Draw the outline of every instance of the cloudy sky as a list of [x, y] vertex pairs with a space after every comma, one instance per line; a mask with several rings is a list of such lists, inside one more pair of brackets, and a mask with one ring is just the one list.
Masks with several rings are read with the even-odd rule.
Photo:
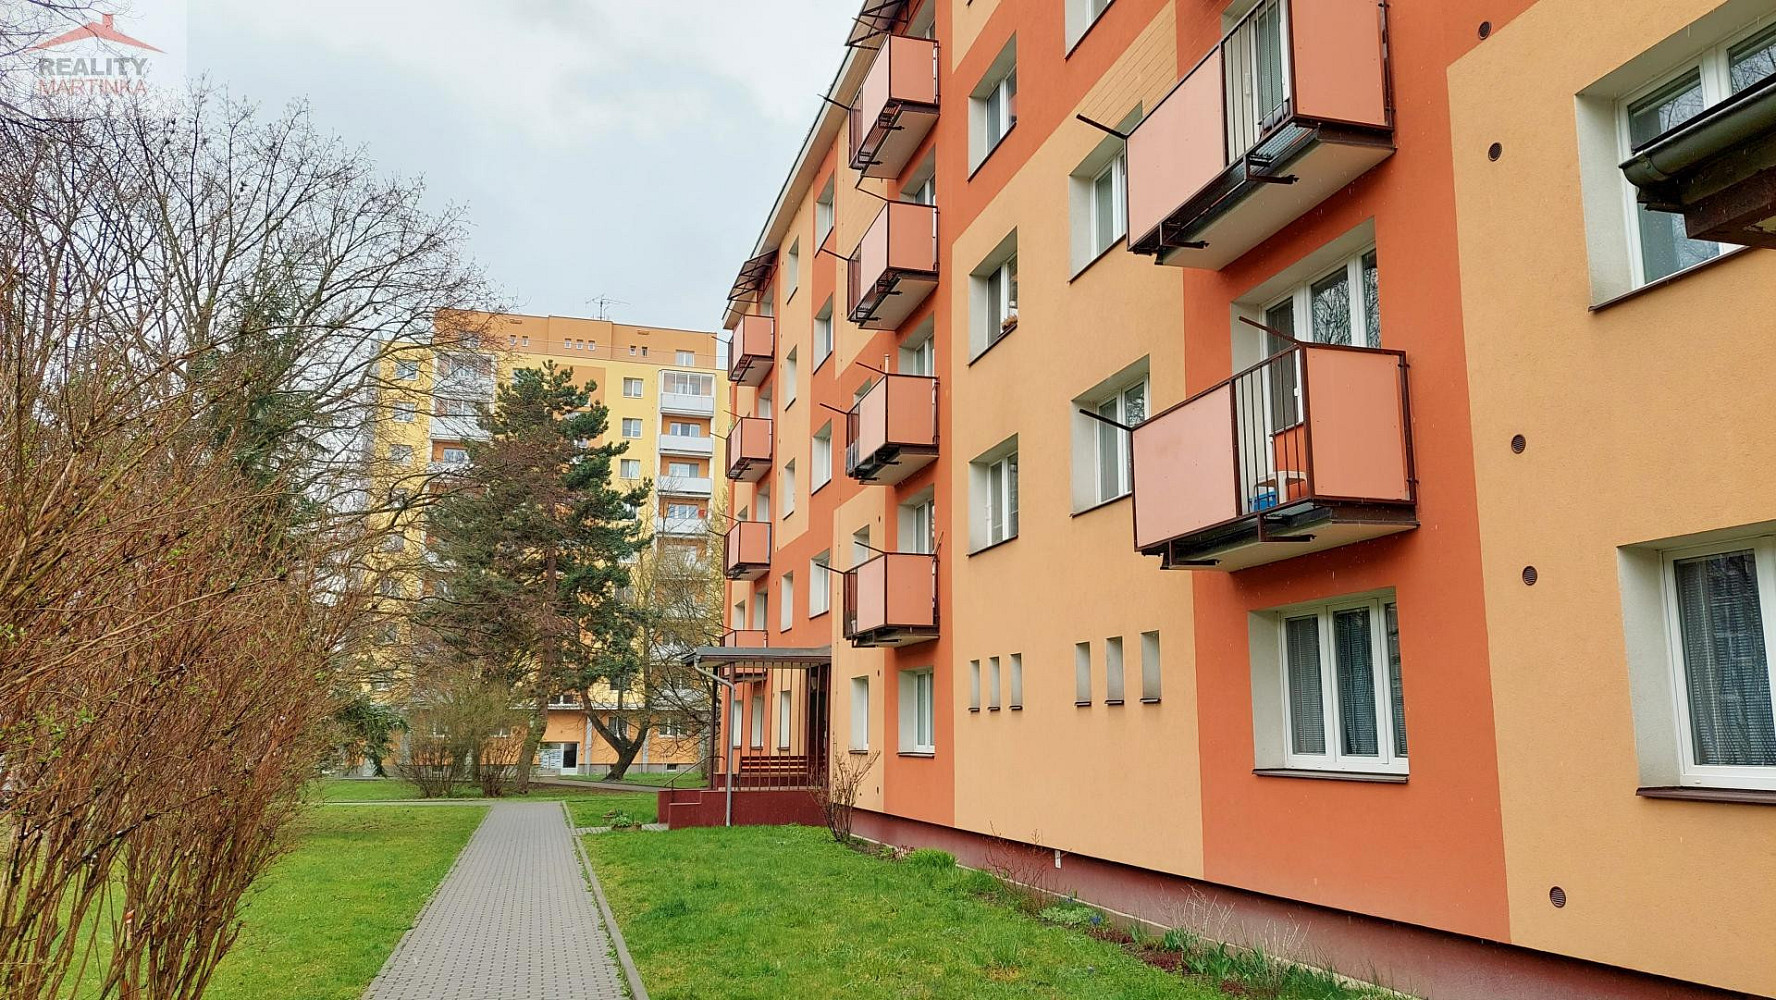
[[191, 70], [271, 109], [305, 99], [319, 124], [367, 148], [388, 171], [423, 176], [436, 204], [462, 204], [473, 222], [472, 251], [520, 312], [593, 315], [596, 296], [615, 298], [610, 318], [653, 325], [715, 329], [730, 281], [747, 254], [843, 54], [842, 40], [856, 0], [190, 0]]

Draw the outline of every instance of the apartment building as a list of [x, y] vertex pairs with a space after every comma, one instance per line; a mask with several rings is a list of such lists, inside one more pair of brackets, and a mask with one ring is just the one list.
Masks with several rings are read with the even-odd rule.
[[[1770, 312], [1744, 300], [1773, 283], [1770, 230], [1776, 3], [1766, 0], [870, 0], [857, 17], [836, 79], [730, 295], [733, 510], [725, 557], [734, 646], [830, 653], [830, 689], [815, 697], [834, 754], [881, 754], [860, 798], [858, 832], [877, 839], [945, 847], [978, 864], [1011, 847], [1053, 853], [1046, 887], [1437, 998], [1707, 997], [1776, 993], [1776, 754], [1765, 634], [1776, 599], [1776, 490], [1757, 447], [1776, 401]], [[768, 727], [775, 701], [731, 716], [735, 729]]]
[[[650, 509], [642, 512], [658, 545], [701, 548], [727, 489], [715, 485], [724, 457], [716, 406], [726, 395], [726, 371], [718, 357], [720, 342], [711, 333], [629, 325], [607, 320], [510, 314], [473, 318], [481, 349], [440, 352], [429, 360], [401, 361], [389, 374], [390, 419], [379, 421], [374, 447], [382, 468], [417, 478], [468, 461], [466, 442], [485, 435], [477, 416], [493, 403], [497, 384], [508, 382], [516, 370], [552, 363], [571, 372], [575, 385], [595, 384], [592, 397], [609, 411], [608, 438], [627, 445], [614, 470], [616, 485], [629, 489], [651, 480], [654, 493]], [[571, 774], [600, 773], [617, 759], [614, 750], [595, 732], [588, 715], [598, 712], [610, 725], [623, 726], [614, 692], [607, 691], [587, 705], [577, 696], [551, 701], [541, 765]], [[675, 770], [695, 764], [701, 752], [697, 739], [671, 726], [652, 734], [634, 768], [653, 771]], [[423, 525], [414, 524], [403, 545], [414, 552], [424, 546]]]

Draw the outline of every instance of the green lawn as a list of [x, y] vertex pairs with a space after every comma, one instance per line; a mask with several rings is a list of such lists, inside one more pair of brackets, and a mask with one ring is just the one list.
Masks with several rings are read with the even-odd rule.
[[294, 849], [261, 878], [246, 897], [241, 937], [219, 966], [205, 1000], [356, 1000], [373, 978], [485, 814], [484, 806], [415, 808], [397, 807], [312, 808], [299, 822]]
[[887, 861], [837, 846], [823, 830], [791, 827], [752, 827], [590, 836], [585, 843], [652, 997], [671, 1000], [846, 996], [853, 998], [1121, 998], [1125, 1000], [1204, 1000], [1226, 996], [1214, 988], [1149, 966], [1114, 944], [1040, 921], [999, 901], [1002, 891], [990, 876], [949, 866]]
[[[391, 801], [420, 799], [420, 791], [416, 785], [399, 779], [341, 779], [333, 778], [320, 781], [320, 789], [323, 800], [329, 802], [354, 801]], [[529, 794], [518, 798], [534, 801], [549, 801], [601, 794], [601, 790], [592, 787], [582, 788], [557, 785], [533, 785]], [[457, 786], [454, 798], [482, 798], [479, 786], [465, 783]]]
[[[648, 787], [663, 787], [669, 785], [680, 788], [703, 788], [704, 784], [701, 772], [697, 770], [654, 773], [630, 772], [619, 783]], [[608, 781], [603, 775], [561, 775], [562, 780], [585, 781]]]
[[608, 825], [605, 818], [609, 811], [623, 811], [640, 823], [655, 823], [657, 816], [657, 792], [620, 792], [610, 791], [595, 795], [579, 797], [569, 800], [568, 805], [575, 829]]

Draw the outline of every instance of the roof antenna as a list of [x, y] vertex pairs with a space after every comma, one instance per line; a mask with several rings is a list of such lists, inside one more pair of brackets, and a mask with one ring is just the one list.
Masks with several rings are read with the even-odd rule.
[[609, 321], [609, 313], [612, 306], [629, 305], [625, 301], [616, 299], [608, 295], [602, 294], [587, 300], [587, 304], [595, 309], [595, 319], [602, 321]]

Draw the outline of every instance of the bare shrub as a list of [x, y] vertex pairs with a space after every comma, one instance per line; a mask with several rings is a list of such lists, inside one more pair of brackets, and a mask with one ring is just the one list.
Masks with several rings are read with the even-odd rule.
[[856, 801], [865, 782], [880, 758], [880, 750], [873, 750], [866, 755], [835, 751], [826, 784], [813, 789], [812, 793], [821, 809], [826, 826], [837, 843], [847, 844], [851, 842]]

